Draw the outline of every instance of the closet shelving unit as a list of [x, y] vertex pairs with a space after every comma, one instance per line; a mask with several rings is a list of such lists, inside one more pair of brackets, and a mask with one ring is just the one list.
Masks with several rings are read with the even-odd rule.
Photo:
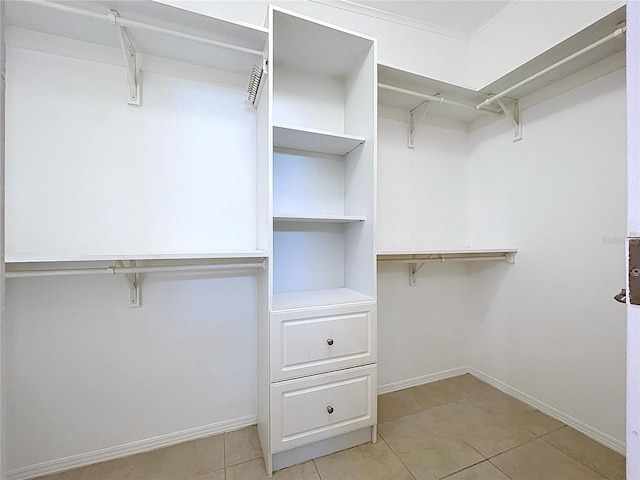
[[[522, 125], [520, 121], [520, 109], [531, 105], [519, 105], [521, 100], [553, 84], [559, 84], [569, 78], [574, 86], [610, 72], [624, 65], [625, 33], [625, 7], [617, 10], [488, 85], [478, 89], [452, 84], [382, 64], [378, 66], [380, 104], [408, 110], [409, 114], [409, 147], [413, 149], [413, 138], [416, 128], [426, 114], [450, 118], [465, 122], [471, 122], [483, 117], [498, 117], [509, 118], [514, 125], [514, 141], [522, 138]], [[600, 63], [600, 68], [588, 74], [584, 74], [584, 68]], [[558, 91], [549, 95], [562, 93]]]
[[265, 84], [257, 104], [258, 116], [259, 160], [266, 183], [264, 199], [270, 206], [268, 232], [270, 244], [268, 296], [262, 300], [258, 331], [258, 428], [268, 473], [334, 451], [376, 439], [376, 270], [374, 232], [377, 92], [375, 40], [274, 7], [269, 8], [269, 56]]
[[[5, 1], [6, 38], [9, 47], [45, 52], [72, 58], [124, 66], [128, 76], [123, 76], [122, 103], [134, 105], [126, 108], [146, 108], [139, 92], [144, 90], [144, 70], [190, 78], [209, 83], [230, 86], [242, 80], [244, 87], [253, 63], [261, 64], [268, 33], [265, 29], [204, 16], [153, 2], [83, 1], [58, 2], [60, 1]], [[263, 269], [266, 265], [267, 251], [256, 247], [245, 249], [217, 249], [213, 244], [211, 249], [165, 250], [154, 248], [144, 251], [132, 251], [117, 247], [111, 250], [95, 249], [89, 246], [82, 251], [58, 251], [9, 249], [5, 255], [7, 278], [103, 274], [125, 274], [131, 291], [130, 306], [139, 306], [139, 274], [157, 272], [194, 272], [243, 269]], [[66, 235], [78, 235], [71, 225], [59, 225], [67, 230]], [[12, 236], [13, 232], [9, 229], [6, 236]], [[128, 82], [130, 98], [126, 96]]]

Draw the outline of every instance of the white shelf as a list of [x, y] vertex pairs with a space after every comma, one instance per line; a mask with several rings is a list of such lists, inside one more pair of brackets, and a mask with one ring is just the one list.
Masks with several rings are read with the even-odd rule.
[[[210, 40], [262, 52], [268, 37], [267, 29], [222, 20], [154, 2], [128, 1], [94, 1], [54, 2], [99, 14], [105, 19], [82, 16], [70, 11], [62, 11], [33, 2], [23, 1], [5, 2], [6, 25], [111, 47], [121, 48], [117, 29], [106, 20], [106, 16], [112, 9], [117, 10], [121, 18], [143, 23]], [[135, 49], [139, 53], [227, 71], [249, 75], [252, 63], [261, 63], [260, 56], [251, 53], [231, 50], [165, 34], [160, 32], [131, 27], [128, 31]]]
[[273, 138], [275, 147], [344, 156], [365, 142], [365, 138], [363, 137], [318, 130], [294, 127], [274, 126]]
[[273, 217], [273, 222], [286, 222], [309, 223], [347, 223], [365, 221], [365, 216], [335, 216], [331, 215], [315, 216], [303, 216], [279, 214]]
[[285, 292], [274, 292], [273, 297], [273, 310], [278, 310], [328, 305], [372, 302], [376, 300], [358, 292], [347, 288], [337, 288], [339, 289], [316, 290]]
[[457, 248], [446, 248], [424, 249], [380, 250], [376, 252], [378, 257], [393, 257], [416, 256], [460, 256], [465, 255], [469, 256], [474, 255], [478, 256], [483, 255], [515, 254], [518, 250], [512, 247], [506, 248], [485, 248], [463, 247]]
[[125, 261], [134, 260], [189, 260], [242, 259], [265, 258], [268, 256], [266, 251], [256, 250], [224, 250], [212, 252], [189, 252], [122, 254], [89, 255], [67, 256], [62, 255], [58, 256], [46, 255], [48, 256], [8, 256], [4, 259], [7, 264], [36, 263], [63, 262], [107, 262], [121, 260]]

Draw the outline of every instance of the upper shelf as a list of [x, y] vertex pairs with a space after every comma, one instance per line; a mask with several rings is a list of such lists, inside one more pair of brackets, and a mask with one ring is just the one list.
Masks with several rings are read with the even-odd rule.
[[278, 214], [273, 217], [274, 222], [283, 222], [306, 223], [347, 223], [365, 221], [365, 216], [347, 216], [343, 215], [339, 216], [335, 215], [309, 216], [305, 216], [281, 214]]
[[504, 260], [513, 262], [518, 249], [513, 247], [499, 248], [482, 248], [463, 247], [459, 248], [425, 249], [405, 250], [381, 250], [377, 251], [377, 259], [380, 261], [391, 261], [409, 263], [419, 263], [423, 261], [435, 260], [443, 262], [450, 260]]
[[[122, 19], [145, 24], [147, 28], [140, 28], [125, 24], [136, 52], [236, 73], [249, 74], [253, 63], [261, 63], [261, 56], [257, 52], [262, 52], [268, 37], [267, 29], [222, 20], [154, 2], [144, 1], [95, 1], [41, 2], [9, 0], [5, 2], [6, 25], [111, 47], [120, 48], [120, 38], [116, 27], [108, 21], [107, 16], [112, 10], [116, 10]], [[194, 40], [191, 36], [240, 47], [249, 51], [232, 50], [213, 44]], [[185, 34], [180, 37], [168, 34], [165, 30]], [[88, 15], [78, 14], [77, 10], [87, 11]]]
[[274, 146], [277, 147], [343, 156], [347, 154], [365, 142], [365, 138], [363, 137], [311, 129], [292, 127], [278, 126], [274, 126]]
[[157, 253], [125, 254], [119, 255], [115, 254], [95, 255], [79, 255], [71, 257], [63, 256], [7, 256], [5, 260], [7, 264], [37, 263], [62, 262], [93, 262], [141, 260], [190, 260], [241, 259], [264, 258], [268, 255], [266, 251], [258, 250], [219, 250], [221, 251], [199, 252], [175, 252], [163, 254]]
[[[440, 97], [447, 100], [439, 103], [435, 100], [430, 102], [429, 115], [441, 116], [467, 122], [482, 117], [485, 113], [478, 111], [475, 107], [488, 98], [510, 89], [504, 99], [506, 104], [521, 99], [574, 74], [581, 72], [576, 81], [582, 83], [595, 78], [583, 74], [585, 68], [608, 59], [607, 65], [602, 67], [608, 73], [624, 65], [624, 56], [612, 59], [615, 54], [625, 51], [625, 36], [614, 38], [600, 44], [599, 42], [617, 30], [625, 21], [625, 7], [621, 8], [491, 83], [479, 89], [467, 88], [384, 65], [378, 66], [380, 104], [408, 110], [414, 109], [425, 101], [424, 95]], [[498, 105], [490, 105], [488, 109], [499, 111]], [[578, 56], [573, 56], [584, 49], [588, 50]], [[603, 71], [592, 74], [601, 77]], [[447, 103], [457, 103], [460, 105], [452, 105]]]

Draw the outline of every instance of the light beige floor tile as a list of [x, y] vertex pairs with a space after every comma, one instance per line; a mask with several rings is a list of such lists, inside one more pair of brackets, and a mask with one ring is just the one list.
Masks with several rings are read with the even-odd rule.
[[428, 480], [440, 478], [485, 460], [483, 456], [466, 443], [447, 434], [444, 428], [435, 429], [429, 427], [429, 411], [379, 425], [379, 434], [415, 477], [419, 480]]
[[490, 459], [492, 463], [514, 480], [600, 480], [604, 478], [593, 470], [585, 466], [576, 460], [540, 439], [535, 440]]
[[97, 479], [112, 480], [133, 480], [132, 473], [132, 457], [123, 458], [84, 467], [57, 474], [44, 477], [39, 477], [38, 480], [93, 480]]
[[322, 480], [413, 480], [412, 476], [406, 468], [383, 441], [379, 440], [376, 444], [369, 443], [313, 460]]
[[470, 374], [464, 374], [444, 380], [436, 383], [446, 384], [447, 386], [456, 388], [462, 390], [468, 394], [475, 394], [484, 391], [494, 390], [494, 388], [474, 376]]
[[258, 458], [262, 458], [262, 452], [256, 425], [231, 432], [225, 433], [225, 465], [230, 466], [234, 465]]
[[444, 480], [511, 480], [502, 472], [498, 468], [488, 461], [482, 462], [445, 478]]
[[[226, 468], [226, 480], [264, 480], [268, 478], [266, 472], [263, 459], [259, 458]], [[286, 468], [273, 473], [272, 480], [320, 480], [320, 477], [313, 462], [311, 461], [305, 463]]]
[[224, 468], [224, 435], [217, 435], [210, 437], [188, 442], [132, 457], [132, 466], [133, 473], [132, 480], [183, 480]]
[[489, 458], [523, 444], [531, 441], [537, 438], [536, 436], [515, 423], [510, 422], [506, 423], [499, 423], [487, 416], [476, 419], [467, 423], [466, 428], [462, 431], [456, 430], [455, 436], [469, 445], [482, 454], [485, 458]]
[[492, 390], [482, 391], [470, 396], [470, 399], [476, 406], [481, 408], [490, 415], [500, 415], [503, 416], [516, 414], [532, 410], [534, 408], [496, 389], [490, 389]]
[[416, 413], [424, 409], [420, 401], [420, 396], [415, 388], [411, 388], [378, 396], [378, 422], [380, 423], [400, 418], [404, 416]]
[[195, 477], [190, 478], [187, 480], [225, 480], [225, 471], [226, 470], [222, 469], [221, 470], [217, 470], [213, 472], [209, 472], [202, 475], [199, 475]]
[[540, 436], [548, 433], [563, 427], [565, 424], [537, 410], [528, 410], [530, 411], [521, 412], [505, 417], [504, 420], [513, 422], [536, 436]]
[[623, 456], [598, 443], [570, 427], [566, 426], [547, 435], [541, 438], [555, 447], [596, 471], [605, 477], [611, 480], [621, 480], [625, 478], [626, 461]]

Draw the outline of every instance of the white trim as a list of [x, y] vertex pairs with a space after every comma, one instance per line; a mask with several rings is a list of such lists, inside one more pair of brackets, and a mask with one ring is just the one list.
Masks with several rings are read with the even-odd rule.
[[431, 374], [400, 381], [378, 386], [378, 395], [389, 393], [425, 384], [458, 376], [469, 373], [469, 368], [465, 367], [460, 367]]
[[254, 425], [258, 422], [256, 414], [247, 416], [172, 433], [130, 443], [45, 462], [9, 471], [7, 475], [7, 480], [23, 480], [68, 470], [132, 455], [151, 451], [185, 442], [215, 435]]
[[467, 372], [495, 388], [527, 404], [560, 421], [591, 438], [601, 444], [625, 456], [626, 448], [625, 443], [551, 406], [487, 374], [472, 367], [467, 367]]
[[372, 7], [355, 3], [348, 0], [309, 0], [315, 3], [339, 9], [353, 13], [374, 18], [408, 27], [422, 30], [437, 34], [464, 40], [469, 40], [470, 36], [466, 31], [450, 27], [434, 24], [413, 18], [408, 17]]
[[473, 41], [476, 36], [495, 22], [501, 17], [516, 4], [520, 0], [513, 0], [506, 5], [488, 20], [482, 24], [471, 31], [468, 36], [469, 40]]

